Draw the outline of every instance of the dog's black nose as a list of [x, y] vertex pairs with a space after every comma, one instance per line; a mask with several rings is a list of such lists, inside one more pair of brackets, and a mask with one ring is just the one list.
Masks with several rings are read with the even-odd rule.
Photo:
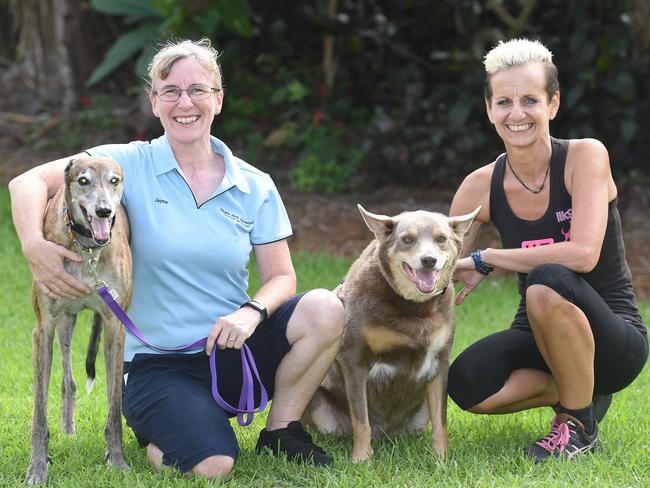
[[108, 218], [111, 214], [111, 209], [102, 207], [96, 209], [96, 215], [101, 218]]
[[421, 263], [424, 268], [434, 268], [437, 262], [436, 258], [432, 256], [425, 256], [421, 257]]

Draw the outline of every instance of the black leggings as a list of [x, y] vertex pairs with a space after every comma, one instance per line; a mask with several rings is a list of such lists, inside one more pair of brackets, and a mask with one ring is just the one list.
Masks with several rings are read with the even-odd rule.
[[[585, 313], [591, 327], [595, 343], [595, 379], [594, 392], [605, 394], [619, 391], [631, 383], [642, 370], [648, 355], [648, 341], [643, 324], [634, 325], [629, 321], [614, 313], [599, 294], [576, 273], [559, 264], [545, 264], [535, 268], [527, 275], [526, 287], [536, 284], [547, 286], [578, 307]], [[464, 350], [454, 361], [449, 369], [448, 391], [450, 396], [462, 409], [466, 410], [480, 403], [500, 390], [514, 370], [525, 368], [535, 369], [550, 372], [538, 349], [529, 326], [523, 326], [518, 323], [514, 327], [485, 337]]]

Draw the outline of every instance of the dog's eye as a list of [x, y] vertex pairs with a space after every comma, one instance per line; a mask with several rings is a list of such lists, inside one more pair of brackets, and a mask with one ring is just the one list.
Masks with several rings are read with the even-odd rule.
[[84, 186], [89, 184], [90, 183], [88, 179], [85, 177], [80, 177], [77, 181], [79, 185]]
[[436, 237], [436, 242], [440, 244], [444, 244], [447, 240], [447, 237], [443, 235]]
[[413, 243], [416, 240], [410, 235], [406, 235], [402, 237], [402, 242], [409, 244]]
[[119, 182], [120, 181], [119, 178], [115, 177], [112, 177], [110, 181], [110, 183], [116, 186]]

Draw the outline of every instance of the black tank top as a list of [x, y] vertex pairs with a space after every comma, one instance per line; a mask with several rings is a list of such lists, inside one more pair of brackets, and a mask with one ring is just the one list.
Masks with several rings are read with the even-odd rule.
[[[549, 204], [543, 216], [536, 220], [524, 220], [515, 216], [507, 201], [503, 186], [505, 170], [505, 153], [497, 158], [491, 181], [490, 196], [490, 217], [501, 236], [503, 248], [528, 248], [570, 240], [570, 235], [572, 212], [572, 201], [564, 183], [565, 165], [569, 141], [551, 138], [552, 152], [550, 164], [550, 189]], [[617, 206], [617, 197], [608, 204], [608, 218], [606, 230], [598, 262], [591, 272], [582, 274], [581, 277], [595, 289], [613, 311], [632, 323], [645, 333], [645, 328], [642, 322], [633, 292], [630, 269], [626, 261], [620, 218]], [[518, 282], [521, 299], [519, 308], [513, 322], [512, 326], [529, 326], [525, 308], [525, 286], [526, 274], [518, 273]]]

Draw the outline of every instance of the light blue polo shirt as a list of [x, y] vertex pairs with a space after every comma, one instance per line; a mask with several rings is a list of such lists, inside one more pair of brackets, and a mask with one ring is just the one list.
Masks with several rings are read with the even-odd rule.
[[[124, 171], [124, 189], [123, 202], [128, 212], [131, 230], [131, 247], [133, 259], [133, 292], [129, 315], [145, 338], [157, 347], [170, 348], [186, 345], [206, 336], [218, 318], [234, 311], [247, 301], [248, 277], [247, 266], [253, 245], [265, 244], [288, 238], [293, 232], [284, 206], [271, 177], [234, 156], [226, 145], [217, 138], [211, 137], [212, 150], [224, 157], [226, 171], [222, 182], [210, 199], [198, 207], [190, 188], [175, 158], [167, 137], [163, 136], [152, 141], [98, 146], [87, 151], [90, 155], [111, 157], [121, 165]], [[126, 332], [125, 361], [130, 361], [136, 353], [155, 353]]]

